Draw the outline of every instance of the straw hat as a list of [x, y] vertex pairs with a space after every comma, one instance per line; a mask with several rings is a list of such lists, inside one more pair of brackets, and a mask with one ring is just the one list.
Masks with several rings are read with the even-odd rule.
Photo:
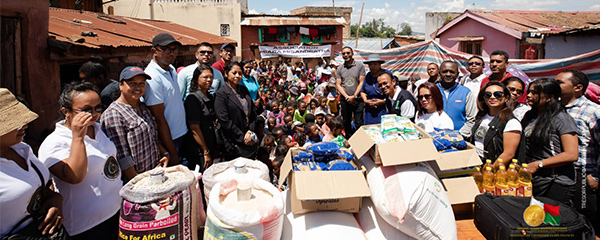
[[31, 111], [23, 104], [18, 101], [15, 97], [8, 89], [4, 88], [0, 88], [0, 137], [16, 129], [25, 125], [38, 118], [37, 114]]

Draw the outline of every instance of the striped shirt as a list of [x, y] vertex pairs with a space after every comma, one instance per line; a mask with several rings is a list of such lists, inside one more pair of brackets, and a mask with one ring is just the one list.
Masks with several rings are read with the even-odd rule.
[[578, 161], [574, 164], [579, 167], [585, 166], [586, 172], [591, 173], [596, 165], [599, 155], [598, 153], [600, 149], [600, 130], [597, 125], [597, 122], [600, 121], [600, 106], [583, 96], [566, 105], [565, 107], [568, 113], [575, 121], [578, 129], [579, 149]]

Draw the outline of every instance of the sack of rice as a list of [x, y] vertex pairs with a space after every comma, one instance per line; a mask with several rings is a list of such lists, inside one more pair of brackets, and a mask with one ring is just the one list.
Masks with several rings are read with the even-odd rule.
[[303, 214], [292, 214], [289, 194], [289, 190], [281, 192], [281, 196], [285, 199], [286, 207], [285, 217], [283, 221], [283, 231], [281, 240], [303, 240], [307, 239], [316, 240], [326, 239], [361, 240], [366, 240], [365, 236], [356, 219], [352, 213], [329, 211], [320, 211]]
[[268, 167], [262, 162], [241, 157], [240, 157], [231, 161], [214, 164], [204, 171], [203, 176], [204, 191], [207, 204], [209, 203], [211, 189], [219, 182], [224, 180], [237, 179], [241, 177], [250, 179], [255, 178], [260, 178], [266, 181], [270, 181]]
[[359, 160], [367, 169], [367, 179], [371, 192], [371, 199], [378, 213], [387, 223], [406, 234], [414, 238], [421, 239], [457, 239], [457, 231], [453, 211], [443, 186], [431, 168], [426, 162], [385, 167], [376, 165], [369, 156], [365, 155]]
[[281, 236], [283, 219], [284, 203], [281, 197], [278, 189], [274, 187], [271, 183], [258, 178], [250, 180], [226, 180], [216, 184], [212, 190], [210, 198], [212, 200], [208, 203], [207, 218], [204, 233], [204, 240], [223, 239], [234, 239], [238, 240], [247, 239], [270, 240], [279, 240]]
[[160, 239], [193, 240], [197, 239], [198, 191], [196, 187], [196, 179], [193, 173], [182, 165], [165, 168], [158, 168], [139, 174], [124, 186], [119, 192], [123, 200], [120, 212], [119, 229], [119, 239], [129, 240], [134, 239]]
[[364, 198], [362, 204], [360, 212], [356, 214], [359, 224], [365, 235], [367, 239], [372, 240], [390, 239], [399, 240], [417, 240], [409, 236], [388, 224], [376, 211], [374, 206], [372, 202], [369, 198]]

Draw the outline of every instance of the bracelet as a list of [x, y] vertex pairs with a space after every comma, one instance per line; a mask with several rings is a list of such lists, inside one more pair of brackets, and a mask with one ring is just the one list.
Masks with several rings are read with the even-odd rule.
[[163, 153], [162, 152], [161, 157], [168, 157], [170, 154], [168, 151]]

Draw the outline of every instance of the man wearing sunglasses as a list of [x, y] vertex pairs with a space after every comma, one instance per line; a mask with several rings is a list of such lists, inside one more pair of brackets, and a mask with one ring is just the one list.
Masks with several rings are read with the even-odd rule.
[[414, 121], [417, 106], [417, 102], [413, 95], [407, 91], [400, 87], [396, 85], [396, 81], [392, 75], [387, 71], [383, 71], [378, 74], [377, 81], [378, 85], [380, 89], [387, 97], [385, 101], [385, 106], [388, 113], [406, 117]]
[[468, 67], [469, 75], [461, 79], [460, 84], [470, 89], [473, 96], [477, 96], [479, 92], [481, 87], [481, 83], [486, 76], [483, 73], [484, 65], [484, 61], [481, 57], [477, 56], [473, 56], [468, 59]]
[[223, 76], [224, 74], [224, 68], [232, 59], [234, 55], [235, 57], [235, 48], [233, 44], [229, 43], [226, 43], [221, 46], [220, 51], [220, 59], [212, 65], [213, 68], [218, 70], [220, 71]]
[[447, 60], [442, 63], [440, 68], [441, 78], [437, 85], [442, 94], [444, 102], [443, 106], [446, 113], [452, 120], [454, 124], [454, 130], [460, 130], [461, 135], [465, 137], [471, 137], [471, 130], [475, 122], [475, 118], [477, 113], [476, 98], [467, 87], [457, 84], [457, 79], [459, 74], [458, 70], [458, 66], [455, 62]]
[[175, 165], [179, 163], [178, 155], [177, 151], [187, 130], [185, 119], [185, 111], [177, 78], [177, 74], [175, 69], [172, 65], [177, 55], [182, 44], [168, 33], [160, 33], [153, 38], [152, 43], [152, 59], [144, 71], [147, 74], [151, 77], [152, 81], [147, 81], [146, 91], [144, 95], [144, 101], [150, 110], [156, 121], [160, 140], [169, 153], [169, 165]]
[[579, 212], [589, 218], [595, 228], [597, 235], [600, 230], [599, 219], [597, 215], [598, 204], [597, 203], [597, 196], [599, 181], [598, 162], [600, 146], [600, 126], [597, 125], [600, 121], [600, 106], [586, 98], [584, 94], [589, 84], [589, 78], [582, 72], [578, 70], [568, 69], [558, 74], [555, 79], [559, 84], [561, 88], [561, 100], [570, 116], [575, 120], [578, 129], [579, 149], [578, 161], [574, 163], [576, 172], [576, 191], [574, 197], [574, 205]]
[[[180, 90], [182, 94], [182, 98], [184, 101], [189, 92], [189, 89], [192, 76], [195, 69], [202, 64], [205, 64], [209, 66], [213, 63], [214, 56], [213, 51], [213, 47], [207, 42], [203, 42], [198, 45], [195, 55], [197, 61], [192, 64], [187, 66], [178, 73], [178, 83]], [[224, 84], [224, 80], [221, 72], [214, 68], [213, 68], [213, 81], [211, 87], [208, 91], [210, 94], [214, 96], [215, 92]]]

